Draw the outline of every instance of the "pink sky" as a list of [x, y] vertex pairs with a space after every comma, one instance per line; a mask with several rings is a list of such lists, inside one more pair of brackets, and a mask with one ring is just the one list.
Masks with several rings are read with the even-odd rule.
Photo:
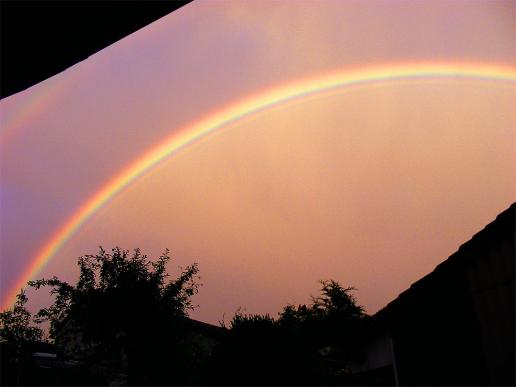
[[[260, 114], [207, 138], [170, 159], [132, 185], [89, 220], [38, 276], [57, 275], [74, 282], [77, 274], [76, 257], [97, 251], [97, 246], [139, 248], [153, 257], [168, 246], [176, 258], [172, 266], [199, 262], [203, 285], [195, 301], [201, 306], [192, 317], [211, 322], [230, 318], [240, 305], [250, 312], [275, 314], [288, 302], [305, 302], [318, 290], [317, 280], [330, 278], [358, 288], [356, 296], [369, 312], [375, 312], [453, 252], [515, 200], [516, 87], [512, 84], [471, 81], [438, 80], [382, 85], [342, 91]], [[357, 2], [345, 1], [251, 2], [195, 1], [41, 84], [1, 101], [0, 184], [0, 292], [4, 296], [44, 243], [75, 210], [113, 175], [171, 132], [237, 100], [285, 82], [342, 69], [379, 64], [425, 61], [474, 62], [515, 66], [514, 25], [516, 7], [513, 1]], [[35, 304], [49, 302], [46, 295], [38, 294]]]

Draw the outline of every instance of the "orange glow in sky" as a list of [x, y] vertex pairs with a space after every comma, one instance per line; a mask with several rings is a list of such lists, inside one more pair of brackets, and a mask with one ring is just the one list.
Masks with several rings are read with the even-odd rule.
[[[263, 112], [238, 121], [161, 163], [98, 211], [63, 246], [37, 276], [57, 275], [73, 282], [77, 275], [76, 258], [105, 246], [139, 247], [151, 256], [169, 247], [180, 266], [199, 261], [203, 286], [195, 301], [201, 306], [192, 316], [211, 323], [231, 316], [240, 305], [250, 312], [276, 314], [284, 304], [305, 302], [318, 288], [317, 280], [330, 278], [358, 288], [356, 296], [369, 312], [375, 312], [420, 277], [425, 275], [515, 200], [516, 90], [514, 83], [463, 79], [418, 79], [339, 90]], [[172, 133], [237, 101], [286, 83], [340, 70], [394, 63], [438, 62], [455, 63], [469, 62], [514, 68], [513, 22], [516, 12], [513, 2], [264, 2], [195, 2], [139, 31], [51, 79], [0, 102], [2, 125], [0, 192], [0, 252], [2, 300], [45, 243], [80, 206], [121, 170]], [[49, 300], [38, 293], [35, 303], [42, 304]]]

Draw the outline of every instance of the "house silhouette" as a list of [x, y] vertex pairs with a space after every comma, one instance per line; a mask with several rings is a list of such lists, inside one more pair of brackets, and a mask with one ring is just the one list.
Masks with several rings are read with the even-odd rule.
[[413, 284], [385, 307], [373, 316], [373, 326], [365, 345], [363, 362], [356, 370], [372, 384], [421, 385], [515, 385], [515, 246], [516, 202], [510, 207], [497, 216], [495, 220], [465, 243], [453, 254], [430, 273]]

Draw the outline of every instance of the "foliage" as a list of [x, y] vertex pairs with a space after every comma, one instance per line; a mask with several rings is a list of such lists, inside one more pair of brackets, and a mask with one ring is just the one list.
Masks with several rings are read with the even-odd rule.
[[230, 324], [230, 328], [234, 331], [240, 330], [244, 330], [249, 327], [255, 328], [259, 326], [265, 327], [274, 324], [274, 319], [267, 314], [266, 315], [252, 314], [245, 314], [240, 308], [235, 314], [232, 319]]
[[353, 287], [342, 287], [336, 280], [321, 281], [321, 295], [313, 298], [311, 304], [295, 306], [287, 305], [276, 320], [267, 315], [247, 314], [238, 311], [232, 319], [228, 338], [215, 355], [207, 382], [213, 382], [221, 384], [253, 384], [270, 385], [293, 384], [302, 385], [322, 383], [352, 384], [349, 377], [340, 375], [341, 370], [328, 367], [327, 364], [341, 364], [337, 361], [325, 362], [320, 354], [322, 349], [337, 356], [347, 357], [354, 356], [362, 329], [368, 317], [351, 294]]
[[316, 319], [332, 318], [337, 317], [343, 319], [359, 319], [364, 316], [364, 309], [358, 305], [356, 299], [349, 293], [356, 289], [352, 287], [343, 288], [338, 282], [332, 280], [320, 281], [321, 285], [321, 296], [317, 297], [312, 297], [312, 304], [308, 306], [306, 305], [300, 305], [296, 307], [288, 304], [280, 314], [280, 320], [284, 323], [293, 323], [293, 320], [297, 320], [300, 322]]
[[28, 300], [23, 290], [17, 295], [17, 299], [12, 309], [0, 313], [0, 342], [14, 345], [19, 347], [26, 343], [33, 341], [40, 341], [44, 335], [40, 328], [30, 325], [31, 319], [31, 313], [24, 307]]
[[[198, 268], [196, 264], [186, 267], [176, 279], [170, 279], [166, 269], [170, 260], [169, 251], [165, 251], [155, 262], [151, 261], [136, 248], [133, 254], [116, 247], [109, 254], [101, 247], [98, 254], [80, 257], [78, 263], [80, 274], [78, 282], [73, 286], [54, 277], [30, 282], [30, 285], [38, 289], [48, 285], [55, 299], [52, 305], [39, 311], [36, 316], [39, 321], [50, 321], [50, 336], [58, 343], [68, 343], [68, 350], [75, 357], [85, 361], [95, 362], [99, 359], [128, 373], [131, 384], [143, 384], [162, 383], [169, 378], [170, 362], [176, 361], [176, 365], [184, 365], [180, 370], [188, 370], [187, 335], [182, 334], [185, 319], [194, 307], [190, 298], [198, 292]], [[181, 380], [180, 372], [176, 372], [175, 378]], [[70, 347], [72, 342], [76, 343], [75, 347]]]
[[356, 289], [352, 287], [343, 288], [338, 282], [332, 280], [320, 281], [322, 285], [321, 292], [323, 296], [313, 299], [312, 310], [319, 311], [328, 316], [337, 315], [349, 319], [361, 318], [364, 314], [364, 308], [358, 305], [356, 299], [349, 293]]

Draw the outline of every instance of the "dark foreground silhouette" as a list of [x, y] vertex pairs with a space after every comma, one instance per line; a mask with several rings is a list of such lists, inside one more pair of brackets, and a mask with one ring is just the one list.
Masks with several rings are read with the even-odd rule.
[[30, 87], [67, 69], [119, 40], [190, 2], [190, 0], [174, 0], [170, 1], [156, 0], [112, 0], [94, 1], [76, 0], [72, 1], [12, 0], [1, 0], [0, 8], [0, 98], [4, 98]]
[[34, 322], [49, 322], [48, 342], [42, 341], [43, 331], [31, 324], [31, 314], [25, 309], [26, 297], [22, 291], [14, 308], [0, 314], [0, 328], [2, 385], [347, 385], [514, 385], [515, 361], [514, 321], [515, 289], [514, 275], [516, 206], [513, 204], [445, 261], [373, 316], [368, 316], [353, 297], [351, 287], [344, 287], [332, 280], [321, 281], [321, 292], [307, 305], [286, 305], [277, 318], [237, 312], [228, 325], [219, 327], [189, 319], [187, 312], [193, 308], [191, 297], [198, 292], [198, 267], [193, 263], [172, 280], [165, 270], [170, 258], [167, 251], [153, 263], [137, 249], [133, 254], [118, 248], [79, 258], [80, 276], [74, 286], [55, 278], [39, 280], [30, 283], [34, 288], [50, 287], [55, 298], [53, 304], [34, 315]]

